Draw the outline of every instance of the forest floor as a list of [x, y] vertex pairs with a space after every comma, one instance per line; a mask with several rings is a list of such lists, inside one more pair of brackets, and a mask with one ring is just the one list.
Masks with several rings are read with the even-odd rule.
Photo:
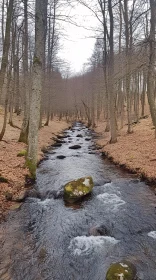
[[[0, 181], [4, 179], [3, 178], [7, 179], [7, 183], [0, 182], [0, 216], [0, 220], [4, 217], [4, 213], [9, 209], [13, 209], [16, 208], [17, 203], [10, 201], [6, 201], [6, 195], [11, 194], [11, 196], [16, 197], [25, 190], [25, 176], [29, 174], [28, 170], [25, 166], [25, 157], [17, 157], [18, 153], [26, 149], [28, 147], [24, 144], [18, 142], [19, 137], [20, 133], [20, 129], [14, 128], [7, 124], [6, 132], [4, 137], [0, 144]], [[58, 121], [56, 118], [52, 121], [50, 121], [49, 126], [45, 126], [40, 129], [39, 134], [39, 138], [38, 161], [43, 157], [43, 152], [41, 151], [46, 149], [45, 148], [54, 143], [53, 137], [57, 134], [59, 134], [69, 126], [65, 121]], [[13, 118], [13, 124], [20, 128], [22, 123], [22, 117], [14, 115]], [[0, 128], [2, 127], [3, 119], [3, 111], [0, 107]]]
[[109, 133], [104, 132], [105, 126], [105, 122], [100, 122], [94, 130], [101, 135], [100, 139], [96, 143], [103, 148], [101, 150], [104, 156], [108, 157], [111, 161], [125, 169], [137, 175], [141, 178], [147, 180], [149, 184], [151, 182], [156, 188], [156, 140], [154, 137], [154, 131], [152, 123], [151, 117], [144, 119], [140, 119], [138, 124], [133, 125], [133, 134], [127, 134], [127, 125], [124, 126], [123, 129], [119, 130], [118, 135], [118, 142], [114, 144], [109, 144], [110, 137]]

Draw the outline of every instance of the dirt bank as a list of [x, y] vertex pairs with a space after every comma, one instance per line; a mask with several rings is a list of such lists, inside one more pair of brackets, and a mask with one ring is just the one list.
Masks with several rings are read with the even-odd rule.
[[98, 145], [102, 146], [102, 150], [107, 157], [108, 157], [115, 163], [137, 174], [141, 177], [149, 180], [147, 181], [152, 182], [156, 185], [156, 139], [154, 139], [154, 132], [151, 117], [147, 117], [149, 118], [140, 120], [139, 124], [134, 125], [133, 130], [135, 131], [131, 134], [127, 134], [127, 126], [125, 125], [123, 129], [119, 131], [118, 142], [114, 144], [109, 144], [109, 140], [110, 138], [109, 133], [104, 133], [105, 126], [105, 122], [100, 122], [97, 126], [95, 130], [97, 132], [102, 136], [97, 142]]
[[[25, 166], [25, 161], [24, 157], [18, 157], [17, 154], [21, 151], [26, 149], [26, 145], [18, 142], [20, 131], [20, 129], [11, 127], [10, 125], [7, 125], [6, 132], [4, 139], [0, 143], [0, 180], [2, 181], [4, 177], [8, 182], [4, 183], [0, 181], [0, 219], [3, 218], [4, 214], [8, 209], [16, 207], [16, 204], [10, 201], [6, 201], [6, 194], [17, 196], [23, 189], [24, 191], [25, 176], [29, 173], [27, 168]], [[59, 134], [60, 132], [68, 127], [67, 123], [63, 121], [59, 121], [56, 119], [50, 122], [49, 126], [43, 127], [39, 132], [39, 139], [38, 160], [43, 156], [43, 152], [41, 150], [55, 142], [51, 139], [55, 134]], [[22, 117], [18, 117], [14, 115], [13, 122], [16, 126], [21, 127], [22, 121]], [[0, 118], [0, 128], [2, 127], [3, 117], [3, 113], [1, 109]]]

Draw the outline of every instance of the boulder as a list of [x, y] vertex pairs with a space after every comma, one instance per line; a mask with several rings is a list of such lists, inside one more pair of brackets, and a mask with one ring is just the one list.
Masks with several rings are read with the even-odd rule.
[[58, 155], [57, 158], [59, 159], [63, 159], [67, 157], [63, 155], [62, 155]]
[[70, 146], [69, 149], [80, 149], [82, 147], [79, 145], [72, 145], [74, 146]]
[[67, 138], [67, 135], [57, 135], [58, 140], [59, 139], [62, 139]]
[[54, 147], [61, 147], [63, 145], [60, 143], [55, 143], [51, 146]]
[[121, 262], [115, 263], [111, 265], [107, 272], [106, 276], [106, 280], [119, 280], [117, 279], [126, 280], [136, 280], [137, 278], [137, 272], [135, 266], [131, 263], [127, 261], [123, 261]]
[[93, 181], [92, 177], [88, 176], [90, 177], [86, 177], [80, 178], [76, 180], [68, 182], [64, 187], [64, 198], [66, 202], [72, 203], [82, 199], [85, 196], [91, 193], [94, 185], [93, 186]]
[[82, 134], [79, 134], [75, 137], [79, 137], [82, 138], [83, 137]]
[[54, 141], [58, 144], [61, 144], [66, 142], [64, 140], [56, 139], [56, 141]]

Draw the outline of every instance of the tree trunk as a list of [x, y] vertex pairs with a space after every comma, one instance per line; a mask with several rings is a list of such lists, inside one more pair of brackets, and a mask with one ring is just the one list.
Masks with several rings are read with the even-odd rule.
[[19, 78], [20, 73], [18, 72], [20, 72], [19, 65], [19, 45], [20, 33], [18, 34], [17, 43], [17, 49], [15, 58], [16, 70], [16, 84], [15, 88], [16, 90], [14, 96], [15, 94], [15, 112], [18, 116], [20, 113], [20, 95], [19, 84], [20, 76]]
[[12, 19], [13, 7], [14, 0], [10, 0], [9, 3], [7, 10], [6, 27], [5, 32], [5, 36], [4, 40], [3, 49], [2, 59], [0, 73], [0, 95], [3, 87], [6, 71], [8, 64], [8, 57], [10, 45], [10, 32]]
[[28, 63], [28, 10], [27, 12], [28, 4], [28, 0], [24, 0], [24, 33], [23, 44], [24, 48], [23, 59], [23, 65], [24, 83], [24, 116], [21, 131], [19, 139], [19, 142], [28, 143], [28, 138], [29, 120], [30, 101], [29, 90], [29, 86]]
[[11, 76], [12, 64], [11, 65], [9, 68], [8, 74], [7, 77], [7, 87], [5, 99], [4, 115], [4, 118], [3, 125], [2, 129], [0, 133], [0, 142], [3, 138], [5, 133], [7, 123], [7, 119], [8, 103], [8, 99], [10, 87]]
[[130, 52], [129, 48], [130, 44], [130, 33], [129, 26], [128, 9], [128, 0], [124, 0], [124, 14], [125, 28], [126, 46], [126, 88], [127, 106], [127, 112], [128, 128], [127, 132], [130, 133], [132, 132], [131, 119], [131, 102], [130, 97], [131, 99], [130, 92]]
[[112, 5], [112, 0], [109, 0], [108, 2], [108, 6], [110, 21], [110, 29], [109, 44], [110, 48], [109, 63], [108, 67], [109, 83], [109, 95], [110, 99], [109, 100], [110, 118], [110, 128], [111, 136], [110, 143], [116, 143], [117, 141], [117, 137], [116, 118], [116, 106], [115, 101], [116, 101], [114, 89], [114, 23]]
[[152, 121], [155, 128], [155, 138], [156, 136], [156, 111], [155, 92], [155, 52], [155, 46], [156, 48], [155, 39], [155, 34], [156, 14], [156, 1], [154, 0], [150, 0], [151, 15], [151, 19], [150, 36], [150, 41], [149, 60], [148, 74], [147, 83], [147, 93], [150, 110], [152, 118]]
[[144, 117], [145, 113], [145, 98], [146, 90], [147, 80], [147, 76], [146, 72], [147, 72], [145, 68], [143, 71], [143, 87], [141, 97], [141, 117]]
[[42, 85], [43, 63], [44, 53], [45, 47], [44, 49], [45, 44], [44, 40], [45, 36], [45, 19], [44, 17], [45, 13], [43, 13], [44, 0], [36, 0], [35, 21], [35, 50], [33, 62], [33, 72], [32, 91], [30, 107], [29, 129], [28, 142], [28, 148], [27, 165], [29, 169], [32, 176], [33, 177], [37, 176], [36, 175], [37, 160], [38, 144], [38, 133], [40, 117], [41, 96], [42, 90]]

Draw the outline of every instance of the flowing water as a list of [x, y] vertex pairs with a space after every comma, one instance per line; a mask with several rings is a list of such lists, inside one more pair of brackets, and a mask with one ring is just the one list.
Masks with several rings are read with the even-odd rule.
[[[51, 149], [47, 155], [47, 159], [41, 163], [38, 169], [36, 186], [44, 198], [43, 200], [35, 198], [28, 198], [19, 211], [12, 211], [8, 216], [7, 221], [0, 225], [0, 280], [96, 280], [104, 280], [108, 268], [111, 263], [116, 261], [120, 261], [124, 259], [132, 262], [137, 268], [139, 279], [150, 280], [156, 280], [156, 198], [151, 190], [145, 183], [135, 179], [130, 175], [126, 174], [112, 164], [102, 158], [100, 154], [96, 152], [93, 140], [95, 135], [81, 124], [77, 122], [72, 130], [66, 131], [64, 141], [61, 147]], [[65, 205], [63, 198], [55, 199], [54, 194], [58, 192], [64, 184], [71, 180], [85, 176], [92, 176], [95, 184], [92, 195], [80, 203], [75, 205]], [[106, 236], [95, 236], [89, 235], [89, 231], [92, 227], [104, 225], [110, 234]], [[76, 150], [68, 149], [72, 144], [77, 144], [81, 145], [81, 149]], [[65, 159], [57, 159], [58, 155], [64, 155]], [[106, 179], [110, 179], [111, 183], [106, 183]], [[82, 134], [83, 137], [77, 137], [77, 134]]]

